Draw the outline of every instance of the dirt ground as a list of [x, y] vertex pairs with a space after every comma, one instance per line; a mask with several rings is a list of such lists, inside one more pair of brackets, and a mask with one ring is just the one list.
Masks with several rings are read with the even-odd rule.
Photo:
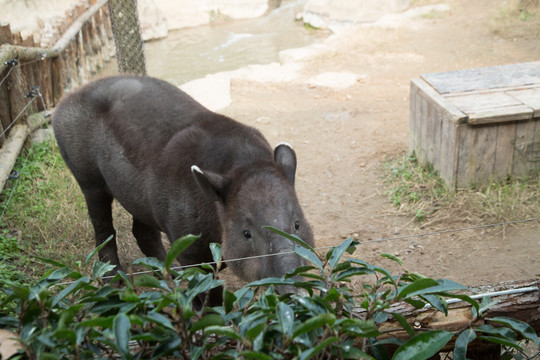
[[384, 251], [398, 255], [404, 260], [404, 269], [436, 278], [444, 277], [469, 285], [493, 284], [504, 281], [533, 279], [540, 271], [540, 226], [539, 222], [379, 242], [372, 240], [479, 225], [470, 221], [465, 214], [430, 226], [424, 226], [399, 213], [388, 200], [383, 177], [384, 162], [407, 152], [409, 115], [409, 81], [419, 74], [540, 60], [540, 39], [527, 36], [512, 38], [496, 36], [491, 27], [495, 9], [490, 0], [472, 1], [446, 1], [452, 8], [450, 13], [417, 18], [410, 24], [393, 29], [367, 26], [354, 34], [340, 38], [329, 52], [307, 61], [303, 70], [304, 79], [328, 71], [345, 71], [366, 75], [358, 84], [344, 90], [310, 86], [303, 80], [272, 84], [235, 80], [231, 84], [232, 105], [220, 112], [260, 129], [273, 145], [285, 140], [295, 147], [298, 157], [297, 190], [306, 215], [314, 230], [317, 247], [336, 245], [351, 235], [364, 243], [354, 255], [372, 263], [395, 269], [391, 262], [378, 256]]

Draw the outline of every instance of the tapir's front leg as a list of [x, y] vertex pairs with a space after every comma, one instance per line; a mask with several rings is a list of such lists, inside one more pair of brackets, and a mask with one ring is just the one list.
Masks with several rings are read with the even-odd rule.
[[106, 246], [99, 251], [99, 257], [101, 262], [107, 262], [120, 268], [120, 263], [117, 251], [116, 236], [116, 232], [113, 226], [112, 211], [112, 205], [113, 197], [101, 189], [94, 190], [96, 189], [83, 188], [81, 187], [85, 197], [91, 222], [94, 228], [96, 243], [96, 247], [101, 245], [104, 242], [112, 235], [113, 239], [108, 242]]

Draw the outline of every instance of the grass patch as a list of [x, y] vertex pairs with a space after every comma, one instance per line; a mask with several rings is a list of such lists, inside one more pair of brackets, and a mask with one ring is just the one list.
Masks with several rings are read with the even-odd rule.
[[450, 191], [430, 165], [421, 166], [413, 153], [385, 163], [386, 173], [387, 194], [397, 210], [424, 224], [446, 221], [450, 219], [457, 219], [479, 224], [520, 220], [531, 218], [536, 214], [540, 214], [540, 172], [535, 172], [526, 177], [493, 182], [487, 185], [454, 191]]
[[[18, 247], [11, 248], [16, 256], [7, 259], [7, 267], [12, 265], [33, 279], [40, 277], [46, 269], [33, 258], [34, 255], [60, 260], [67, 264], [73, 265], [91, 251], [93, 243], [90, 237], [92, 233], [86, 213], [86, 208], [82, 194], [60, 155], [55, 141], [51, 139], [24, 150], [17, 160], [12, 175], [0, 197], [0, 213], [4, 213], [0, 221], [0, 225], [4, 230], [2, 241], [9, 245], [14, 238]], [[88, 234], [88, 238], [82, 239], [78, 237], [82, 233]], [[6, 274], [5, 270], [0, 269], [0, 273]]]

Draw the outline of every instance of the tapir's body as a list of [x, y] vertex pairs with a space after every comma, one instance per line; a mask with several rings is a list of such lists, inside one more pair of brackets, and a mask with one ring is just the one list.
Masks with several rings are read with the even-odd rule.
[[[98, 245], [115, 233], [112, 223], [111, 204], [115, 197], [133, 217], [133, 232], [142, 251], [147, 255], [163, 259], [165, 254], [159, 232], [165, 232], [171, 241], [187, 234], [202, 234], [201, 238], [178, 258], [183, 265], [212, 261], [209, 242], [222, 242], [226, 259], [290, 251], [294, 250], [291, 242], [261, 227], [269, 225], [297, 235], [313, 245], [311, 229], [303, 215], [294, 190], [296, 155], [288, 145], [280, 145], [273, 151], [260, 132], [226, 117], [209, 111], [177, 88], [163, 81], [147, 77], [118, 76], [98, 80], [67, 96], [56, 109], [52, 122], [61, 154], [80, 185], [85, 197]], [[230, 263], [235, 274], [248, 281], [267, 276], [280, 276], [303, 263], [295, 253]], [[115, 241], [100, 251], [100, 259], [119, 265]]]

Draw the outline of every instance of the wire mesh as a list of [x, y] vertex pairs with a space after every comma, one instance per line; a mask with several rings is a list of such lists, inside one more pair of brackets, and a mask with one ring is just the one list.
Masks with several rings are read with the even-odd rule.
[[142, 75], [146, 75], [146, 70], [143, 41], [141, 34], [137, 8], [137, 0], [108, 0], [112, 27], [116, 48], [119, 73], [125, 73]]

